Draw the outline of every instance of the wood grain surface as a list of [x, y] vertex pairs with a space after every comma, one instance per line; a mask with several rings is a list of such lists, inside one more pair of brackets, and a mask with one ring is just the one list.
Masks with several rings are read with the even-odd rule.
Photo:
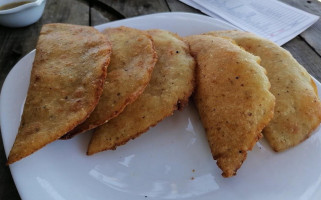
[[[47, 0], [47, 2], [44, 13], [41, 19], [36, 23], [27, 27], [14, 29], [0, 26], [0, 88], [5, 78], [14, 65], [24, 56], [29, 52], [35, 48], [40, 29], [43, 24], [56, 22], [77, 24], [93, 26], [108, 22], [136, 16], [155, 13], [166, 12], [189, 12], [202, 14], [201, 12], [184, 4], [177, 0], [151, 0], [153, 1], [139, 0], [132, 1], [126, 0]], [[292, 53], [295, 58], [316, 78], [321, 82], [321, 20], [320, 20], [301, 34], [283, 46]], [[19, 195], [12, 179], [9, 168], [5, 165], [6, 157], [3, 147], [1, 137], [0, 140], [0, 200], [16, 200], [20, 199]], [[321, 16], [321, 2], [318, 0], [281, 0], [285, 3], [317, 15]]]

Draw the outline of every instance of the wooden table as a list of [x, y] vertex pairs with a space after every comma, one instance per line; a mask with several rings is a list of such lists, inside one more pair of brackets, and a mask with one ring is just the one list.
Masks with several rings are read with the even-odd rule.
[[[203, 14], [202, 13], [176, 0], [151, 0], [151, 1], [137, 0], [133, 1], [117, 0], [47, 0], [45, 11], [41, 19], [36, 23], [28, 27], [13, 29], [0, 26], [0, 88], [7, 75], [12, 68], [22, 57], [35, 48], [39, 32], [43, 24], [56, 22], [76, 24], [93, 26], [112, 21], [136, 16], [154, 13], [180, 11]], [[295, 58], [317, 79], [321, 82], [321, 19], [318, 22], [298, 36], [283, 46], [292, 53]], [[2, 139], [0, 136], [0, 200], [15, 200], [20, 198], [10, 173], [9, 167], [5, 165], [6, 161], [6, 157], [2, 143]], [[321, 2], [317, 0], [281, 0], [288, 4], [319, 16], [321, 15]]]

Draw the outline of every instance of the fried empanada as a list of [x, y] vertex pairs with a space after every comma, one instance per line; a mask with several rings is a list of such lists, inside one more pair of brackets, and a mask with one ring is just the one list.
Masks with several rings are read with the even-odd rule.
[[89, 145], [87, 154], [90, 155], [105, 150], [114, 149], [118, 146], [123, 144], [145, 132], [152, 126], [154, 126], [166, 117], [172, 115], [174, 110], [182, 108], [188, 101], [194, 87], [194, 72], [195, 62], [193, 58], [190, 54], [188, 45], [183, 42], [178, 36], [169, 32], [161, 30], [151, 30], [147, 32], [152, 36], [158, 56], [158, 60], [153, 71], [151, 81], [142, 94], [136, 101], [126, 107], [124, 111], [117, 117], [111, 120], [107, 123], [97, 128], [93, 134], [91, 141]]
[[236, 174], [236, 172], [241, 166], [247, 155], [247, 151], [251, 150], [256, 143], [262, 136], [261, 131], [271, 119], [273, 115], [275, 101], [275, 97], [269, 92], [270, 84], [263, 67], [258, 64], [259, 58], [247, 52], [228, 40], [222, 38], [204, 35], [194, 35], [186, 38], [190, 46], [192, 55], [195, 57], [197, 63], [196, 72], [196, 86], [194, 99], [203, 125], [205, 129], [213, 157], [217, 161], [217, 165], [222, 169], [224, 177], [230, 177]]
[[261, 64], [267, 71], [267, 75], [271, 83], [271, 91], [276, 97], [275, 113], [274, 117], [263, 131], [264, 136], [275, 151], [283, 151], [300, 143], [309, 137], [313, 131], [318, 127], [321, 121], [321, 104], [318, 95], [316, 85], [304, 67], [299, 64], [292, 56], [289, 52], [276, 44], [266, 39], [262, 38], [250, 33], [239, 31], [215, 31], [206, 34], [217, 36], [232, 38], [236, 43], [247, 51], [257, 56], [261, 56]]
[[86, 119], [96, 106], [101, 95], [109, 61], [111, 52], [111, 47], [106, 37], [97, 30], [91, 27], [65, 24], [47, 24], [42, 27], [36, 49], [36, 53], [31, 74], [30, 83], [20, 125], [14, 144], [10, 152], [7, 164], [15, 162], [31, 154], [46, 145], [58, 139]]
[[111, 61], [108, 70], [108, 74], [104, 86], [103, 93], [97, 106], [86, 121], [61, 138], [64, 139], [68, 139], [79, 133], [92, 129], [107, 122], [109, 120], [115, 117], [123, 111], [126, 106], [136, 100], [138, 96], [142, 93], [149, 82], [151, 77], [151, 74], [157, 60], [157, 56], [150, 36], [145, 32], [135, 29], [127, 27], [120, 27], [116, 28], [109, 28], [103, 31], [103, 32], [109, 39], [112, 45], [112, 50]]

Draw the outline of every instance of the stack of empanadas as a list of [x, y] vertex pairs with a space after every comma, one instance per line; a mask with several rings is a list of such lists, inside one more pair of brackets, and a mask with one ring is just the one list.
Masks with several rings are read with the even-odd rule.
[[135, 138], [149, 129], [149, 127], [154, 126], [160, 121], [166, 117], [172, 115], [174, 110], [181, 109], [186, 105], [191, 94], [194, 88], [194, 70], [195, 64], [194, 60], [189, 53], [188, 45], [186, 44], [176, 35], [167, 31], [159, 30], [151, 30], [147, 32], [152, 36], [158, 57], [158, 60], [154, 68], [150, 82], [146, 89], [138, 99], [133, 103], [125, 108], [125, 110], [118, 117], [99, 127], [95, 130], [89, 145], [87, 154], [90, 155], [105, 150], [114, 149], [118, 146], [124, 144], [131, 139]]
[[89, 130], [94, 129], [87, 153], [89, 155], [102, 151], [113, 149], [142, 134], [178, 109], [182, 109], [188, 102], [194, 90], [194, 100], [207, 135], [212, 155], [223, 172], [224, 177], [234, 176], [245, 160], [248, 152], [262, 136], [262, 132], [274, 151], [281, 151], [294, 146], [306, 139], [321, 122], [321, 104], [317, 94], [316, 86], [309, 74], [288, 52], [272, 42], [249, 33], [238, 31], [217, 31], [181, 38], [176, 34], [162, 30], [153, 30], [143, 31], [127, 27], [109, 28], [101, 33], [90, 27], [62, 24], [47, 24], [42, 28], [37, 46], [36, 56], [31, 74], [30, 84], [18, 134], [8, 159], [8, 164], [14, 163], [46, 145], [60, 138], [68, 139], [76, 134]]

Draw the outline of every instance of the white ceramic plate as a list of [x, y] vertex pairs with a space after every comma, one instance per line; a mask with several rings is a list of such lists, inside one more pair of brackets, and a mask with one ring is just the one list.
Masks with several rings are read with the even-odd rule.
[[[235, 177], [226, 179], [222, 178], [221, 173], [211, 155], [204, 132], [194, 107], [190, 105], [181, 112], [177, 112], [140, 137], [113, 151], [102, 152], [92, 156], [85, 155], [90, 133], [82, 134], [77, 136], [71, 140], [53, 142], [30, 156], [10, 166], [12, 174], [21, 197], [25, 200], [107, 200], [143, 200], [150, 199], [154, 200], [173, 199], [205, 200], [220, 199], [272, 200], [297, 199], [321, 199], [321, 134], [319, 129], [307, 140], [297, 147], [282, 153], [274, 153], [266, 143], [264, 139], [260, 141], [248, 155], [247, 159]], [[35, 52], [33, 51], [16, 64], [9, 74], [3, 86], [0, 105], [2, 134], [5, 150], [8, 154], [16, 136], [29, 81], [29, 76]], [[183, 36], [221, 29], [233, 29], [233, 27], [215, 19], [199, 15], [182, 13], [162, 13], [118, 21], [98, 26], [99, 30], [109, 27], [124, 25], [142, 29], [159, 28], [170, 30]], [[321, 91], [321, 84], [316, 81], [319, 91]]]

